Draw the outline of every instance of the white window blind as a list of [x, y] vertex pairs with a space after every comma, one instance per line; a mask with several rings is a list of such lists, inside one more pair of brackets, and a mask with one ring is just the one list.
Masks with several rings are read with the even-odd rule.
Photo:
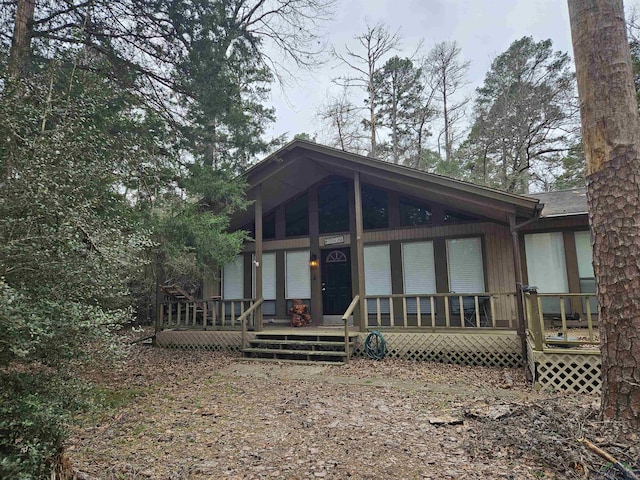
[[590, 232], [587, 231], [574, 232], [578, 265], [579, 277], [582, 278], [593, 278], [594, 276], [592, 258], [592, 249], [590, 239]]
[[309, 267], [310, 254], [309, 250], [300, 250], [296, 251], [287, 251], [285, 255], [286, 271], [286, 299], [308, 299], [311, 297], [310, 286], [310, 265]]
[[[264, 300], [276, 300], [276, 255], [274, 251], [269, 253], [263, 253], [262, 258], [262, 286], [263, 294], [262, 296]], [[252, 275], [252, 287], [253, 297], [256, 298], [256, 282], [255, 284], [256, 277], [255, 254], [252, 257], [253, 262]]]
[[244, 257], [240, 255], [236, 257], [235, 261], [225, 266], [223, 270], [223, 299], [241, 299], [244, 297], [243, 292]]
[[529, 286], [537, 286], [540, 293], [563, 293], [568, 292], [568, 285], [563, 236], [562, 232], [550, 232], [525, 235], [525, 242], [526, 260]]
[[365, 285], [366, 295], [388, 295], [392, 293], [391, 280], [390, 257], [389, 244], [382, 245], [373, 245], [364, 247], [365, 279]]
[[[580, 291], [583, 293], [596, 293], [595, 279], [594, 277], [592, 248], [590, 240], [590, 231], [580, 231], [574, 233], [578, 267]], [[591, 297], [589, 300], [591, 312], [597, 312], [597, 301], [595, 297]], [[586, 311], [586, 300], [583, 298], [583, 311]]]
[[450, 291], [458, 293], [480, 293], [485, 291], [485, 284], [482, 251], [482, 243], [480, 238], [466, 238], [462, 239], [451, 239], [447, 240], [447, 255], [449, 279], [449, 287]]
[[436, 292], [436, 282], [434, 258], [433, 242], [429, 241], [427, 242], [421, 242], [403, 243], [402, 248], [404, 291], [405, 294], [430, 294]]

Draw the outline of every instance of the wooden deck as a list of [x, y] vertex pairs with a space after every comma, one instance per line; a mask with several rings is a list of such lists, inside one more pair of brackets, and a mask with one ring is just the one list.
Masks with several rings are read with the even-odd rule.
[[[402, 328], [379, 329], [385, 339], [387, 346], [387, 358], [396, 359], [484, 366], [511, 367], [521, 366], [523, 362], [521, 341], [515, 330], [463, 329], [430, 329], [410, 330]], [[179, 329], [181, 330], [163, 330], [156, 335], [156, 344], [168, 348], [203, 349], [214, 351], [225, 351], [240, 352], [242, 348], [242, 338], [241, 331]], [[325, 333], [333, 334], [345, 332], [343, 328], [326, 327], [278, 328], [266, 328], [262, 333], [269, 335], [281, 335], [287, 333], [313, 335]], [[352, 357], [366, 358], [363, 346], [368, 332], [360, 332], [354, 329], [349, 332], [357, 335]], [[247, 332], [248, 341], [255, 339], [255, 332]]]

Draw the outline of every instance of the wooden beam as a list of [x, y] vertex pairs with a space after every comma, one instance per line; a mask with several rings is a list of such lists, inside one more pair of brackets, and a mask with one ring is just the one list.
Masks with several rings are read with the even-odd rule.
[[[255, 243], [256, 247], [255, 256], [256, 265], [255, 272], [256, 300], [262, 298], [263, 294], [262, 274], [263, 268], [263, 237], [262, 210], [262, 186], [257, 184], [256, 188], [255, 211]], [[255, 331], [262, 331], [262, 307], [260, 306], [256, 309], [255, 316]]]
[[[523, 358], [526, 360], [527, 353], [526, 342], [526, 335], [525, 318], [523, 304], [523, 294], [522, 290], [523, 282], [523, 274], [520, 240], [515, 215], [509, 215], [508, 218], [512, 242], [512, 255], [516, 281], [516, 295], [517, 319], [518, 323], [517, 328], [521, 341]], [[536, 346], [539, 346], [539, 340], [536, 340]], [[491, 316], [495, 316], [494, 311]]]
[[317, 185], [313, 185], [307, 192], [309, 228], [310, 250], [310, 255], [316, 255], [319, 265], [310, 267], [310, 271], [311, 279], [310, 283], [311, 287], [311, 313], [313, 324], [317, 326], [321, 325], [323, 320], [323, 309], [322, 288], [320, 268], [321, 260], [321, 254], [319, 240], [319, 223], [318, 200], [318, 189]]
[[364, 315], [365, 310], [364, 305], [366, 301], [365, 296], [364, 253], [363, 219], [362, 212], [362, 205], [360, 175], [359, 172], [354, 172], [354, 188], [355, 210], [356, 236], [355, 241], [355, 245], [357, 261], [358, 289], [358, 294], [360, 298], [360, 307], [359, 311], [360, 331], [366, 331], [367, 324], [367, 320]]

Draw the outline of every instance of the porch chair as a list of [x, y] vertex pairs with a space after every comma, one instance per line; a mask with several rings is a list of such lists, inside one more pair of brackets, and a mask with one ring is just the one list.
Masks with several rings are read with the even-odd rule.
[[[462, 295], [462, 305], [465, 327], [476, 327], [476, 309], [474, 296], [466, 296]], [[480, 317], [480, 326], [485, 327], [489, 325], [489, 316], [487, 308], [489, 301], [489, 296], [478, 296], [478, 306]], [[449, 297], [450, 307], [450, 314], [452, 318], [460, 318], [460, 304], [459, 297], [455, 297]], [[456, 294], [456, 292], [449, 292], [452, 294]]]

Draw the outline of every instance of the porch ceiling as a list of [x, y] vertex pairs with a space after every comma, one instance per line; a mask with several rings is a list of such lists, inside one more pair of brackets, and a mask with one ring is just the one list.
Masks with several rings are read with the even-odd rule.
[[[262, 185], [263, 212], [267, 212], [306, 191], [309, 187], [331, 174], [352, 178], [354, 170], [360, 172], [361, 182], [396, 191], [431, 202], [436, 202], [456, 210], [472, 213], [506, 224], [510, 214], [526, 219], [534, 216], [539, 203], [537, 199], [507, 193], [436, 175], [358, 155], [345, 152], [302, 140], [295, 140], [249, 170], [245, 175], [249, 184], [248, 197], [255, 200], [256, 185]], [[246, 211], [235, 216], [232, 222], [232, 228], [238, 228], [254, 219], [253, 206]]]

